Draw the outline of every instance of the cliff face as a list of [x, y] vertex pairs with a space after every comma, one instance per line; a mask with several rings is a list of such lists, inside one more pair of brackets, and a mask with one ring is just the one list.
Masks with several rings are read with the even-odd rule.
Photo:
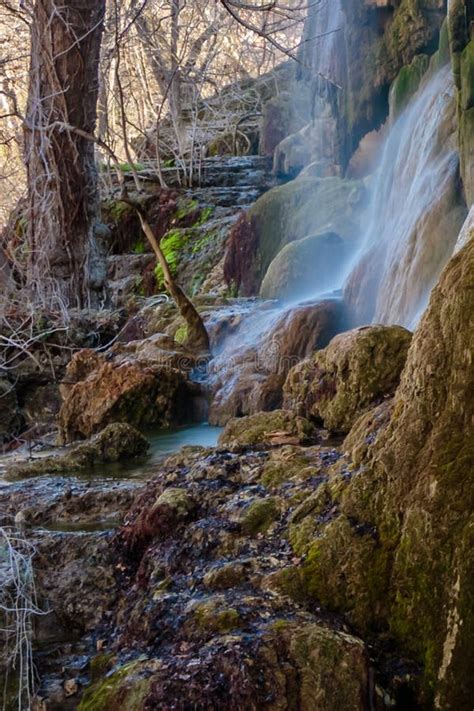
[[458, 121], [458, 137], [461, 166], [461, 172], [468, 206], [474, 201], [474, 29], [474, 7], [468, 0], [453, 0], [449, 6], [448, 22], [450, 46], [453, 73], [457, 89]]
[[305, 578], [310, 593], [330, 606], [346, 611], [357, 628], [372, 631], [388, 626], [390, 636], [423, 662], [425, 694], [440, 709], [467, 709], [472, 698], [472, 679], [469, 672], [473, 662], [474, 608], [470, 588], [474, 573], [473, 539], [474, 397], [473, 339], [474, 335], [474, 241], [471, 237], [445, 269], [411, 345], [389, 421], [380, 410], [372, 412], [371, 432], [367, 415], [354, 429], [346, 441], [352, 455], [353, 478], [343, 493], [333, 497], [341, 512], [337, 519], [321, 529], [306, 551]]
[[[363, 136], [383, 123], [388, 113], [388, 90], [401, 68], [410, 63], [416, 54], [434, 51], [446, 10], [446, 0], [404, 0], [397, 2], [390, 0], [338, 0], [326, 8], [318, 3], [310, 5], [301, 55], [302, 64], [301, 77], [309, 79], [331, 107], [338, 134], [336, 162], [344, 167]], [[330, 88], [324, 78], [338, 86]]]

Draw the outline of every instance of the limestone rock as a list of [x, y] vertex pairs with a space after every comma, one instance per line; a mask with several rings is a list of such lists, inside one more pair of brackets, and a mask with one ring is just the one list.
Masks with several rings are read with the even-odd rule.
[[80, 351], [73, 358], [66, 372], [66, 384], [62, 391], [64, 398], [59, 417], [60, 430], [63, 441], [67, 443], [77, 439], [87, 437], [113, 422], [126, 422], [137, 427], [142, 427], [154, 425], [165, 426], [183, 417], [186, 405], [190, 403], [190, 392], [188, 388], [186, 375], [175, 368], [129, 359], [119, 359], [115, 362], [102, 355], [88, 351]]
[[277, 410], [267, 413], [263, 412], [241, 418], [235, 418], [227, 424], [219, 439], [219, 446], [233, 446], [259, 444], [298, 444], [307, 441], [310, 437], [313, 429], [310, 423], [302, 417], [297, 416], [290, 412], [282, 410]]
[[[278, 313], [273, 326], [266, 331], [264, 324], [260, 328], [261, 340], [250, 346], [245, 344], [246, 319], [242, 320], [233, 340], [229, 341], [232, 349], [230, 353], [226, 350], [211, 362], [209, 368], [212, 399], [209, 416], [210, 423], [224, 425], [231, 418], [274, 409], [281, 406], [283, 385], [288, 371], [300, 360], [318, 348], [324, 347], [334, 335], [345, 328], [344, 305], [335, 298], [301, 304]], [[239, 341], [239, 332], [243, 334], [244, 346]], [[262, 313], [262, 325], [266, 322]]]
[[337, 278], [342, 272], [349, 253], [346, 241], [337, 234], [330, 232], [310, 236], [291, 242], [280, 251], [270, 264], [262, 283], [259, 294], [264, 298], [276, 298], [286, 300], [307, 298], [331, 289], [338, 284]]
[[224, 265], [224, 272], [227, 282], [234, 285], [245, 296], [256, 294], [271, 262], [285, 245], [308, 236], [324, 232], [334, 232], [344, 239], [355, 239], [358, 234], [359, 211], [364, 199], [365, 191], [361, 183], [336, 177], [301, 177], [296, 180], [268, 191], [238, 221], [230, 234]]
[[73, 472], [91, 468], [100, 464], [123, 461], [145, 455], [149, 447], [147, 439], [133, 427], [125, 423], [112, 423], [87, 441], [76, 446], [48, 457], [41, 457], [23, 464], [16, 464], [7, 470], [7, 478], [11, 479], [48, 474]]
[[347, 478], [347, 483], [336, 498], [337, 517], [315, 534], [304, 565], [305, 580], [315, 598], [339, 610], [345, 610], [359, 630], [387, 625], [392, 638], [422, 663], [427, 707], [448, 711], [469, 708], [474, 690], [469, 670], [473, 662], [474, 612], [471, 590], [474, 571], [472, 541], [474, 498], [473, 480], [474, 462], [474, 371], [472, 364], [474, 329], [474, 243], [471, 239], [449, 262], [431, 296], [430, 303], [414, 336], [390, 413], [371, 412], [368, 432], [359, 420], [350, 436], [350, 451], [356, 455], [355, 470]]
[[399, 326], [374, 326], [359, 328], [336, 336], [325, 350], [316, 352], [313, 356], [294, 367], [289, 373], [284, 390], [285, 395], [284, 406], [303, 416], [321, 421], [328, 429], [338, 432], [348, 432], [360, 414], [393, 393], [397, 387], [406, 358], [411, 339], [411, 333]]

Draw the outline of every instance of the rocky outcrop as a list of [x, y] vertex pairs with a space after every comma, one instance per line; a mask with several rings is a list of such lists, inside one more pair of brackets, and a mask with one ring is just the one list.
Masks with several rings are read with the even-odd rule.
[[289, 373], [284, 389], [284, 406], [304, 416], [323, 423], [326, 428], [336, 432], [348, 432], [361, 414], [395, 392], [406, 358], [411, 339], [411, 333], [398, 326], [373, 326], [356, 329], [336, 336], [327, 347], [294, 367]]
[[302, 444], [308, 442], [314, 429], [310, 422], [290, 412], [283, 410], [277, 410], [270, 413], [259, 413], [249, 416], [230, 420], [227, 424], [219, 439], [219, 446], [231, 446], [263, 444], [269, 446], [273, 444], [281, 445], [286, 444]]
[[442, 710], [469, 709], [473, 683], [468, 670], [472, 662], [474, 614], [470, 592], [474, 571], [472, 536], [474, 493], [472, 486], [474, 413], [472, 356], [474, 327], [474, 244], [471, 239], [449, 263], [431, 297], [430, 304], [413, 339], [392, 410], [384, 416], [372, 415], [371, 432], [367, 441], [367, 429], [358, 423], [359, 436], [351, 434], [351, 452], [357, 451], [356, 440], [366, 441], [351, 480], [331, 500], [339, 516], [306, 538], [304, 578], [312, 594], [323, 603], [345, 612], [359, 629], [378, 629], [386, 625], [392, 638], [422, 662], [426, 704]]
[[85, 470], [89, 470], [98, 465], [132, 459], [145, 455], [149, 447], [149, 443], [144, 436], [133, 427], [125, 423], [115, 423], [107, 425], [99, 434], [94, 436], [88, 441], [80, 444], [66, 451], [62, 450], [52, 456], [46, 456], [31, 460], [24, 464], [16, 464], [7, 469], [6, 477], [10, 479], [21, 478], [54, 473], [70, 473]]
[[[192, 390], [185, 373], [168, 361], [169, 353], [162, 354], [165, 361], [134, 359], [125, 355], [114, 358], [112, 354], [108, 357], [94, 351], [84, 350], [75, 355], [67, 369], [64, 384], [62, 388], [63, 402], [59, 416], [61, 438], [65, 443], [88, 437], [113, 422], [125, 422], [136, 427], [163, 426], [184, 420], [192, 410]], [[160, 350], [155, 349], [155, 354], [160, 355]], [[188, 357], [186, 361], [189, 367], [190, 361]]]
[[359, 210], [364, 198], [364, 187], [358, 182], [336, 178], [301, 177], [297, 180], [275, 188], [263, 195], [239, 220], [231, 232], [225, 258], [224, 273], [226, 280], [244, 295], [257, 294], [262, 281], [271, 262], [285, 245], [312, 235], [334, 232], [343, 238], [355, 241], [359, 233]]
[[459, 150], [463, 183], [468, 207], [474, 202], [474, 47], [473, 25], [474, 13], [472, 6], [467, 0], [455, 0], [449, 3], [448, 20], [449, 36], [453, 73], [457, 90], [458, 128]]
[[[439, 32], [445, 15], [444, 0], [423, 0], [415, 3], [411, 0], [392, 1], [362, 0], [338, 0], [329, 6], [314, 5], [310, 8], [305, 28], [305, 38], [300, 51], [302, 63], [299, 75], [306, 81], [311, 80], [319, 97], [311, 123], [315, 128], [322, 119], [328, 124], [333, 123], [329, 143], [333, 150], [332, 163], [344, 169], [362, 137], [370, 131], [379, 128], [388, 115], [388, 89], [402, 67], [410, 64], [418, 53], [435, 50]], [[312, 159], [308, 151], [308, 163]]]
[[305, 498], [316, 484], [309, 471], [319, 471], [322, 479], [337, 455], [330, 448], [296, 449], [294, 456], [307, 457], [307, 470], [290, 488], [287, 483], [273, 484], [272, 496], [261, 478], [271, 458], [266, 451], [233, 453], [210, 451], [175, 455], [139, 496], [112, 546], [122, 589], [101, 632], [101, 647], [89, 667], [90, 686], [83, 691], [79, 710], [105, 709], [119, 703], [131, 709], [166, 706], [171, 698], [176, 709], [262, 709], [288, 711], [295, 708], [311, 711], [316, 707], [325, 711], [368, 711], [378, 698], [392, 698], [380, 685], [375, 693], [368, 653], [362, 641], [347, 632], [337, 615], [329, 619], [292, 602], [289, 592], [298, 585], [291, 548], [281, 533], [296, 494]]

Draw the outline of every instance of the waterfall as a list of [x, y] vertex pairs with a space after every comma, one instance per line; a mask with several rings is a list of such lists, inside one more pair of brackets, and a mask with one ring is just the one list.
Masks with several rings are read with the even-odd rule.
[[370, 207], [366, 216], [362, 249], [346, 282], [344, 295], [355, 323], [366, 323], [370, 322], [398, 324], [413, 328], [426, 305], [431, 291], [443, 267], [453, 252], [457, 236], [465, 214], [458, 177], [458, 158], [455, 139], [456, 132], [454, 87], [449, 66], [426, 79], [422, 87], [388, 132], [378, 169], [374, 177]]

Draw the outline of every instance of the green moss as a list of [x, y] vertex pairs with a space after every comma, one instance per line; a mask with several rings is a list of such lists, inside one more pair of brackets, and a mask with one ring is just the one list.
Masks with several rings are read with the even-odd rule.
[[103, 677], [106, 672], [110, 670], [113, 665], [113, 661], [115, 658], [114, 654], [110, 652], [111, 653], [103, 653], [98, 655], [91, 660], [89, 670], [90, 668], [90, 674], [92, 681], [96, 681], [100, 678]]
[[91, 685], [85, 691], [78, 707], [78, 711], [114, 711], [118, 708], [125, 708], [129, 711], [142, 711], [144, 702], [149, 692], [150, 684], [150, 678], [141, 677], [137, 673], [140, 668], [140, 662], [133, 662], [122, 667], [106, 678]]
[[[160, 245], [164, 256], [167, 262], [172, 275], [175, 276], [179, 265], [180, 258], [180, 254], [189, 239], [189, 231], [177, 228], [167, 232], [161, 240]], [[155, 268], [155, 276], [158, 289], [164, 289], [164, 277], [161, 265], [157, 264]]]
[[136, 254], [144, 254], [146, 250], [145, 247], [145, 242], [144, 244], [143, 240], [140, 240], [135, 243], [135, 244], [133, 248], [133, 253]]
[[145, 170], [146, 166], [142, 163], [138, 162], [132, 164], [130, 163], [125, 162], [118, 165], [119, 169], [123, 172], [131, 172], [134, 168], [134, 170], [139, 172], [140, 171]]
[[180, 198], [178, 201], [178, 205], [177, 210], [175, 216], [176, 220], [180, 221], [191, 215], [197, 211], [199, 207], [198, 201], [194, 199], [184, 198]]
[[182, 344], [186, 343], [188, 336], [188, 328], [187, 324], [182, 324], [177, 330], [174, 335], [174, 337], [175, 341], [181, 344]]
[[133, 213], [133, 207], [124, 201], [111, 199], [104, 201], [103, 205], [103, 209], [107, 216], [116, 223], [120, 222], [125, 215], [129, 215]]
[[326, 525], [322, 535], [310, 544], [302, 569], [304, 587], [308, 596], [319, 601], [322, 605], [332, 610], [346, 613], [354, 626], [363, 633], [375, 627], [384, 614], [388, 582], [390, 556], [388, 551], [379, 543], [371, 533], [359, 533], [344, 516], [340, 516]]
[[288, 566], [277, 571], [268, 576], [265, 581], [265, 587], [277, 592], [288, 597], [292, 600], [298, 603], [302, 603], [308, 599], [300, 566], [295, 566]]
[[395, 117], [403, 110], [408, 103], [410, 99], [417, 91], [423, 76], [429, 67], [429, 58], [426, 54], [416, 55], [410, 65], [403, 67], [399, 73], [392, 86], [390, 95], [392, 116]]
[[194, 611], [194, 619], [197, 625], [201, 630], [214, 633], [225, 633], [237, 628], [241, 625], [241, 619], [238, 611], [232, 608], [226, 608], [222, 609], [217, 602], [211, 600], [197, 605]]
[[250, 535], [255, 535], [259, 533], [265, 533], [270, 526], [279, 515], [279, 508], [274, 498], [255, 500], [245, 511], [241, 520], [242, 529], [245, 534]]

